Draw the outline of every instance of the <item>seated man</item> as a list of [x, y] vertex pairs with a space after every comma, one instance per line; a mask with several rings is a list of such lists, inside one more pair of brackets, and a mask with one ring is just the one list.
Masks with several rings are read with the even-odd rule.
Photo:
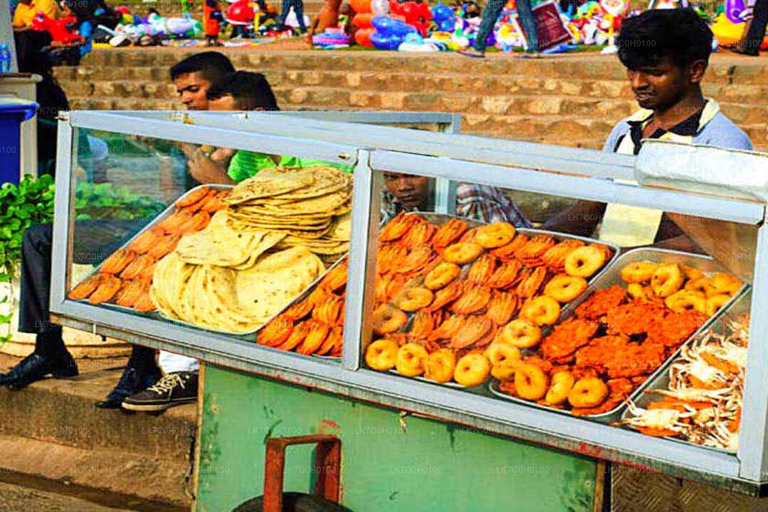
[[[495, 187], [459, 182], [457, 186], [456, 215], [470, 219], [488, 223], [501, 222], [508, 222], [518, 227], [532, 227], [528, 221], [516, 205], [499, 189]], [[434, 211], [434, 205], [433, 180], [426, 177], [394, 173], [384, 173], [384, 181], [385, 189], [382, 207], [382, 219], [389, 219], [404, 211], [416, 211], [429, 212]]]
[[[701, 85], [708, 65], [713, 35], [707, 24], [691, 9], [651, 10], [624, 20], [621, 32], [616, 41], [619, 59], [625, 67], [640, 110], [614, 127], [604, 147], [604, 151], [638, 155], [644, 138], [749, 150], [752, 146], [748, 136], [721, 112], [716, 102], [703, 96]], [[618, 205], [582, 201], [545, 224], [548, 229], [590, 236], [601, 220], [600, 238], [626, 246], [644, 245], [664, 241], [666, 246], [687, 249], [693, 248], [674, 223], [660, 211]]]
[[[57, 378], [77, 375], [77, 365], [65, 347], [60, 326], [50, 323], [49, 307], [51, 272], [52, 225], [34, 225], [25, 232], [22, 246], [21, 279], [21, 296], [19, 312], [19, 331], [36, 334], [35, 351], [8, 372], [0, 375], [0, 384], [19, 389], [52, 374]], [[207, 109], [205, 94], [210, 87], [224, 80], [234, 69], [228, 58], [217, 52], [207, 52], [189, 57], [175, 66], [174, 81], [184, 104], [197, 108]], [[102, 220], [79, 222], [73, 257], [75, 263], [98, 264], [104, 255], [110, 254], [142, 226], [135, 221]], [[155, 361], [155, 350], [135, 345], [130, 360], [117, 386], [104, 401], [97, 403], [100, 407], [120, 407], [124, 398], [153, 384], [160, 377]], [[93, 153], [86, 146], [89, 140], [85, 136], [79, 145], [82, 153]]]

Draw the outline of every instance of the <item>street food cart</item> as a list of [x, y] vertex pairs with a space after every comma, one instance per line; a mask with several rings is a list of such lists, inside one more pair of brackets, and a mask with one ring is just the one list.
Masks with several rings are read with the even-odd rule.
[[[610, 506], [610, 468], [638, 468], [753, 496], [763, 496], [768, 478], [768, 403], [766, 315], [751, 314], [767, 307], [765, 206], [758, 180], [743, 176], [745, 168], [764, 175], [764, 157], [757, 154], [648, 143], [638, 157], [459, 135], [455, 117], [436, 114], [352, 113], [207, 113], [71, 112], [60, 122], [51, 311], [61, 324], [201, 359], [195, 490], [197, 510], [230, 510], [253, 497], [279, 490], [321, 494], [353, 510], [487, 510], [512, 505], [517, 510], [589, 510]], [[697, 253], [651, 247], [633, 249], [590, 238], [532, 228], [513, 229], [457, 218], [457, 194], [466, 182], [545, 202], [585, 200], [667, 211], [700, 244]], [[115, 185], [161, 202], [156, 211], [122, 225], [94, 267], [77, 264], [91, 220], [77, 214], [87, 200], [77, 192], [88, 174], [78, 167], [78, 141], [82, 132], [107, 140], [115, 161], [131, 162], [131, 168], [110, 170], [107, 177]], [[185, 153], [199, 146], [295, 157], [304, 170], [262, 170], [255, 178], [233, 186], [185, 184]], [[381, 219], [386, 196], [384, 174], [430, 177], [432, 200], [421, 212]], [[313, 260], [299, 278], [265, 262], [293, 250]], [[695, 165], [703, 179], [688, 183], [664, 167]], [[152, 302], [128, 297], [127, 283], [143, 271], [150, 281], [136, 286]], [[450, 360], [446, 379], [430, 361], [438, 351]], [[571, 379], [562, 398], [550, 397], [563, 372]], [[245, 295], [259, 303], [260, 319], [245, 314]], [[253, 232], [280, 234], [272, 245], [252, 241]], [[310, 445], [282, 453], [292, 442], [318, 442], [313, 466]], [[283, 299], [266, 307], [260, 286]], [[533, 341], [508, 326], [512, 324], [534, 330]], [[728, 188], [717, 181], [722, 173], [733, 178]], [[250, 246], [241, 251], [226, 231]], [[213, 215], [199, 225], [195, 211]], [[133, 265], [146, 253], [151, 266]], [[318, 161], [327, 174], [311, 174]], [[126, 212], [117, 207], [106, 220]]]

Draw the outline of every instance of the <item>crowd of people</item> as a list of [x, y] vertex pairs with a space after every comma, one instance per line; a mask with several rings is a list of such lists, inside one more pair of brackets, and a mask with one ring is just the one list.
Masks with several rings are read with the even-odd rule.
[[[752, 149], [750, 138], [721, 112], [716, 101], [703, 95], [702, 84], [712, 48], [712, 31], [693, 10], [652, 10], [626, 20], [617, 39], [618, 55], [641, 110], [616, 125], [606, 141], [604, 151], [637, 155], [645, 139], [657, 139], [738, 149]], [[20, 331], [36, 334], [36, 351], [0, 377], [0, 384], [18, 390], [48, 376], [71, 377], [78, 374], [77, 365], [64, 344], [61, 327], [51, 323], [48, 306], [50, 293], [52, 230], [50, 224], [30, 228], [24, 236], [21, 281]], [[180, 101], [188, 110], [279, 110], [278, 104], [268, 81], [262, 74], [236, 69], [224, 54], [212, 51], [192, 55], [170, 68], [169, 78], [175, 87]], [[116, 387], [96, 406], [153, 412], [196, 400], [199, 363], [193, 359], [136, 345]], [[237, 183], [290, 157], [182, 144], [187, 176], [179, 192], [199, 183]], [[632, 213], [624, 207], [582, 201], [545, 222], [542, 228], [614, 240], [622, 220]], [[456, 195], [456, 214], [485, 222], [507, 221], [517, 226], [530, 226], [528, 219], [502, 189], [460, 182]], [[402, 211], [431, 211], [434, 195], [431, 180], [423, 177], [384, 173], [385, 196], [382, 217], [391, 217]], [[92, 256], [108, 254], [138, 228], [128, 222], [108, 225], [110, 236], [103, 236], [105, 224], [92, 221], [78, 222], [74, 260], [78, 263], [98, 263]], [[680, 228], [662, 212], [657, 212], [656, 220], [635, 236], [634, 245], [656, 244], [696, 251], [696, 246]], [[66, 99], [50, 77], [49, 68], [36, 69], [48, 78], [43, 93], [56, 99], [60, 108], [66, 108]], [[22, 67], [32, 66], [22, 50]]]

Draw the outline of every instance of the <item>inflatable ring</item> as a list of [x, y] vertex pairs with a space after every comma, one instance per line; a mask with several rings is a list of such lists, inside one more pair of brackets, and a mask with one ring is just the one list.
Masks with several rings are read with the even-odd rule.
[[486, 226], [480, 227], [477, 232], [475, 240], [476, 243], [486, 249], [493, 249], [501, 247], [512, 241], [516, 233], [516, 229], [512, 224], [505, 222], [499, 222]]
[[472, 353], [462, 357], [457, 363], [454, 372], [454, 380], [461, 385], [468, 387], [473, 387], [483, 384], [487, 379], [491, 369], [490, 363], [484, 355], [477, 353]]
[[411, 288], [408, 288], [399, 293], [394, 302], [397, 307], [402, 310], [408, 312], [414, 312], [427, 306], [434, 300], [434, 294], [428, 288], [415, 287]]
[[546, 296], [540, 296], [526, 302], [521, 311], [520, 316], [525, 319], [529, 320], [537, 325], [552, 325], [557, 321], [560, 315], [560, 304], [555, 300]]
[[521, 364], [517, 366], [514, 377], [516, 394], [521, 398], [528, 400], [538, 400], [545, 396], [547, 392], [549, 383], [546, 373], [538, 366], [527, 364]]
[[601, 379], [594, 377], [587, 377], [579, 380], [574, 384], [568, 395], [568, 402], [575, 408], [592, 408], [601, 405], [607, 398], [609, 391], [607, 385]]
[[426, 363], [428, 358], [428, 354], [426, 350], [423, 346], [413, 343], [408, 343], [399, 348], [396, 359], [396, 368], [399, 374], [409, 377], [421, 375], [425, 370]]
[[594, 246], [584, 246], [574, 250], [565, 258], [565, 271], [570, 276], [587, 278], [590, 277], [600, 269], [604, 264], [606, 260], [606, 252]]
[[557, 275], [548, 282], [544, 289], [544, 294], [560, 303], [570, 302], [582, 293], [587, 288], [588, 284], [584, 278], [565, 275]]
[[456, 364], [456, 357], [453, 351], [449, 349], [440, 349], [429, 355], [426, 363], [425, 374], [425, 378], [433, 381], [442, 383], [451, 381], [453, 377]]
[[528, 348], [536, 346], [541, 341], [541, 329], [534, 323], [521, 317], [507, 324], [501, 331], [499, 339], [502, 342], [518, 348]]
[[396, 341], [389, 339], [380, 339], [370, 344], [366, 350], [365, 361], [369, 368], [379, 371], [388, 371], [396, 365], [398, 351], [399, 347]]
[[389, 304], [383, 304], [376, 309], [373, 314], [373, 324], [375, 333], [381, 335], [392, 333], [400, 329], [407, 322], [407, 316], [400, 310]]
[[702, 293], [683, 289], [671, 295], [665, 299], [665, 304], [668, 308], [677, 313], [688, 311], [696, 311], [702, 313], [706, 313], [707, 309], [707, 301]]
[[424, 284], [428, 289], [433, 290], [441, 289], [446, 286], [459, 276], [462, 268], [454, 263], [442, 262], [429, 272], [425, 277]]
[[642, 283], [650, 280], [658, 264], [647, 261], [637, 262], [631, 263], [623, 267], [620, 272], [621, 278], [624, 282], [629, 284], [636, 283]]
[[662, 264], [657, 267], [652, 276], [651, 281], [651, 288], [656, 296], [666, 298], [678, 291], [683, 284], [684, 277], [681, 269], [679, 265], [675, 263], [669, 264]]
[[562, 405], [568, 398], [568, 396], [575, 382], [575, 377], [570, 371], [560, 371], [551, 376], [551, 384], [544, 398], [545, 402], [551, 405]]
[[448, 246], [443, 252], [442, 256], [445, 261], [461, 265], [472, 261], [478, 257], [483, 252], [483, 248], [477, 244], [469, 242], [461, 242]]

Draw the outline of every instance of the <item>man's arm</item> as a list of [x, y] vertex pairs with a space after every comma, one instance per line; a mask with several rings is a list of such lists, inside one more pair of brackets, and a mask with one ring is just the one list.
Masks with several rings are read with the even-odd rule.
[[578, 201], [576, 204], [545, 222], [541, 229], [572, 234], [587, 237], [592, 235], [603, 217], [606, 207], [605, 203], [589, 201]]
[[508, 222], [518, 227], [532, 227], [529, 222], [514, 202], [500, 188], [461, 182], [457, 186], [457, 200], [456, 213], [460, 216], [489, 223], [502, 222]]
[[228, 166], [234, 152], [234, 150], [219, 148], [209, 155], [206, 155], [201, 149], [193, 153], [188, 162], [189, 173], [194, 179], [203, 184], [234, 184], [235, 182], [231, 179], [227, 173]]

